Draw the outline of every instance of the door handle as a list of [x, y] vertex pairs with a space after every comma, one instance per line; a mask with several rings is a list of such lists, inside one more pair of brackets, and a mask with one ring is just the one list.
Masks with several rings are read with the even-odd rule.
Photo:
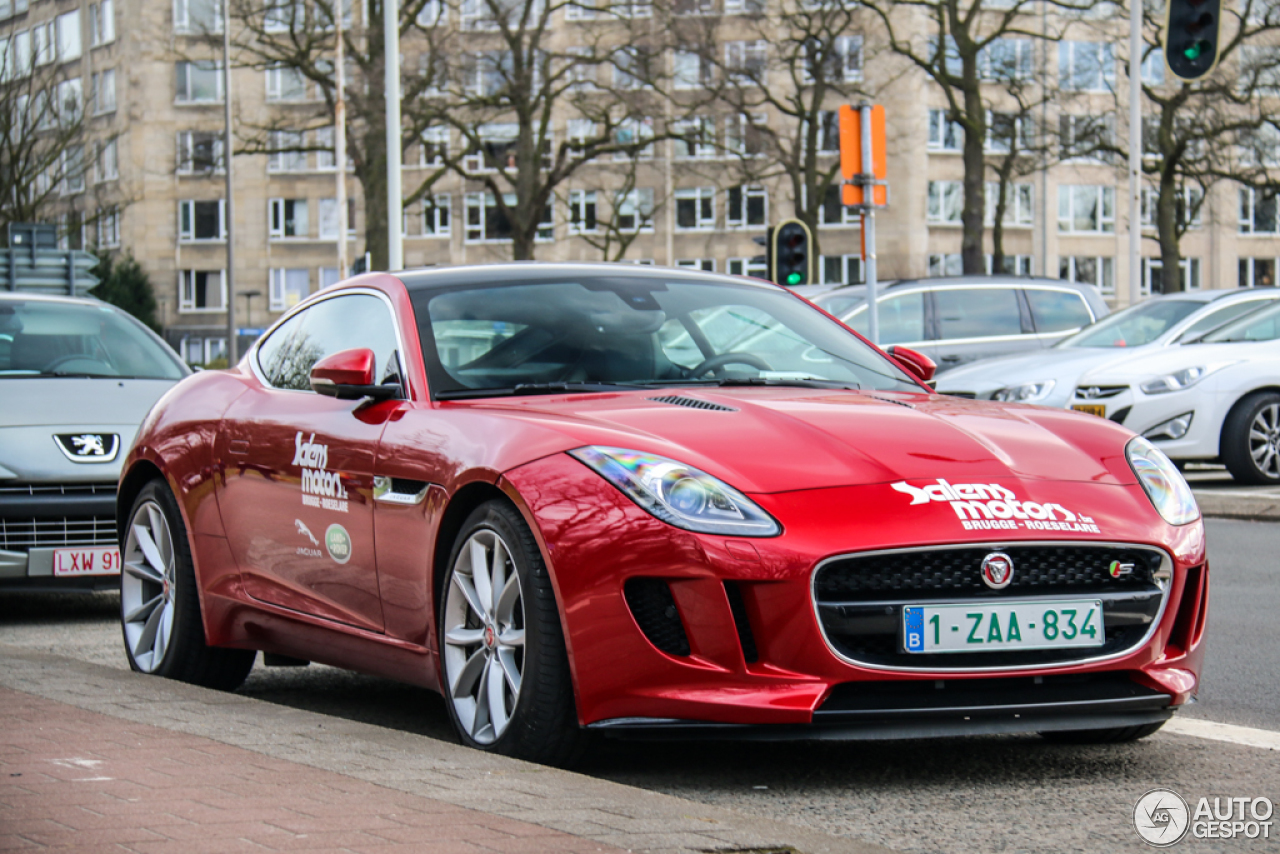
[[961, 357], [957, 355], [947, 355], [939, 357], [939, 361], [947, 363], [953, 363], [961, 361]]
[[248, 455], [250, 444], [248, 440], [236, 439], [229, 442], [229, 453], [237, 455]]

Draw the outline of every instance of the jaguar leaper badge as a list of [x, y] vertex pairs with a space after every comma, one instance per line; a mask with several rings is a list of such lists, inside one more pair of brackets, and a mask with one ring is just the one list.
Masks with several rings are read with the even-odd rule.
[[55, 442], [64, 455], [74, 463], [104, 463], [114, 461], [120, 448], [120, 438], [118, 434], [106, 433], [67, 433], [53, 435]]
[[999, 590], [1006, 588], [1012, 582], [1014, 569], [1012, 560], [1006, 555], [1002, 553], [991, 553], [984, 558], [981, 565], [982, 580], [990, 589]]

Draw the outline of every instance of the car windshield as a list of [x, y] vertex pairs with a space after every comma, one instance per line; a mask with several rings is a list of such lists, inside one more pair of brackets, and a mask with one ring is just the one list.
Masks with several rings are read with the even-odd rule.
[[1184, 318], [1207, 304], [1198, 301], [1184, 300], [1157, 300], [1140, 303], [1113, 314], [1054, 345], [1059, 348], [1078, 347], [1102, 348], [1140, 346], [1153, 341]]
[[29, 300], [7, 300], [0, 303], [0, 378], [43, 377], [58, 376], [164, 379], [181, 379], [187, 372], [178, 360], [135, 320], [109, 306]]
[[1270, 341], [1280, 338], [1280, 302], [1226, 324], [1203, 336], [1197, 343], [1213, 343], [1255, 341]]
[[691, 280], [596, 274], [576, 279], [412, 291], [432, 392], [439, 399], [515, 394], [605, 390], [609, 388], [699, 385], [795, 385], [808, 387], [919, 391], [919, 386], [882, 355], [800, 299], [771, 287], [711, 279]]

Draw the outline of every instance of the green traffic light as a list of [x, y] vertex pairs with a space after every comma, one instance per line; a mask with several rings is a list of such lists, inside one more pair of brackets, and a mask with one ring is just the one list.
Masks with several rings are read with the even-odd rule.
[[1204, 45], [1204, 41], [1197, 41], [1183, 49], [1183, 55], [1187, 60], [1192, 61], [1199, 59], [1202, 54]]
[[786, 284], [792, 286], [800, 284], [803, 279], [803, 275], [798, 272], [792, 272], [786, 276]]

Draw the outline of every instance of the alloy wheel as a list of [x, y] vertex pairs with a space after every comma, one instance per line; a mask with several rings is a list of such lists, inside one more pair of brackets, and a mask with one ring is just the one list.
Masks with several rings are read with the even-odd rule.
[[1262, 407], [1256, 414], [1250, 427], [1248, 440], [1250, 454], [1259, 472], [1271, 479], [1280, 478], [1280, 404], [1273, 404]]
[[479, 745], [494, 744], [508, 727], [520, 695], [524, 665], [525, 629], [524, 605], [519, 574], [508, 545], [494, 530], [485, 528], [474, 532], [460, 549], [449, 580], [444, 609], [444, 666], [448, 695], [462, 729]]
[[139, 670], [150, 673], [155, 672], [162, 664], [173, 635], [176, 564], [174, 544], [168, 521], [159, 505], [153, 501], [146, 501], [137, 507], [127, 529], [121, 587], [121, 606], [125, 637], [130, 653]]

